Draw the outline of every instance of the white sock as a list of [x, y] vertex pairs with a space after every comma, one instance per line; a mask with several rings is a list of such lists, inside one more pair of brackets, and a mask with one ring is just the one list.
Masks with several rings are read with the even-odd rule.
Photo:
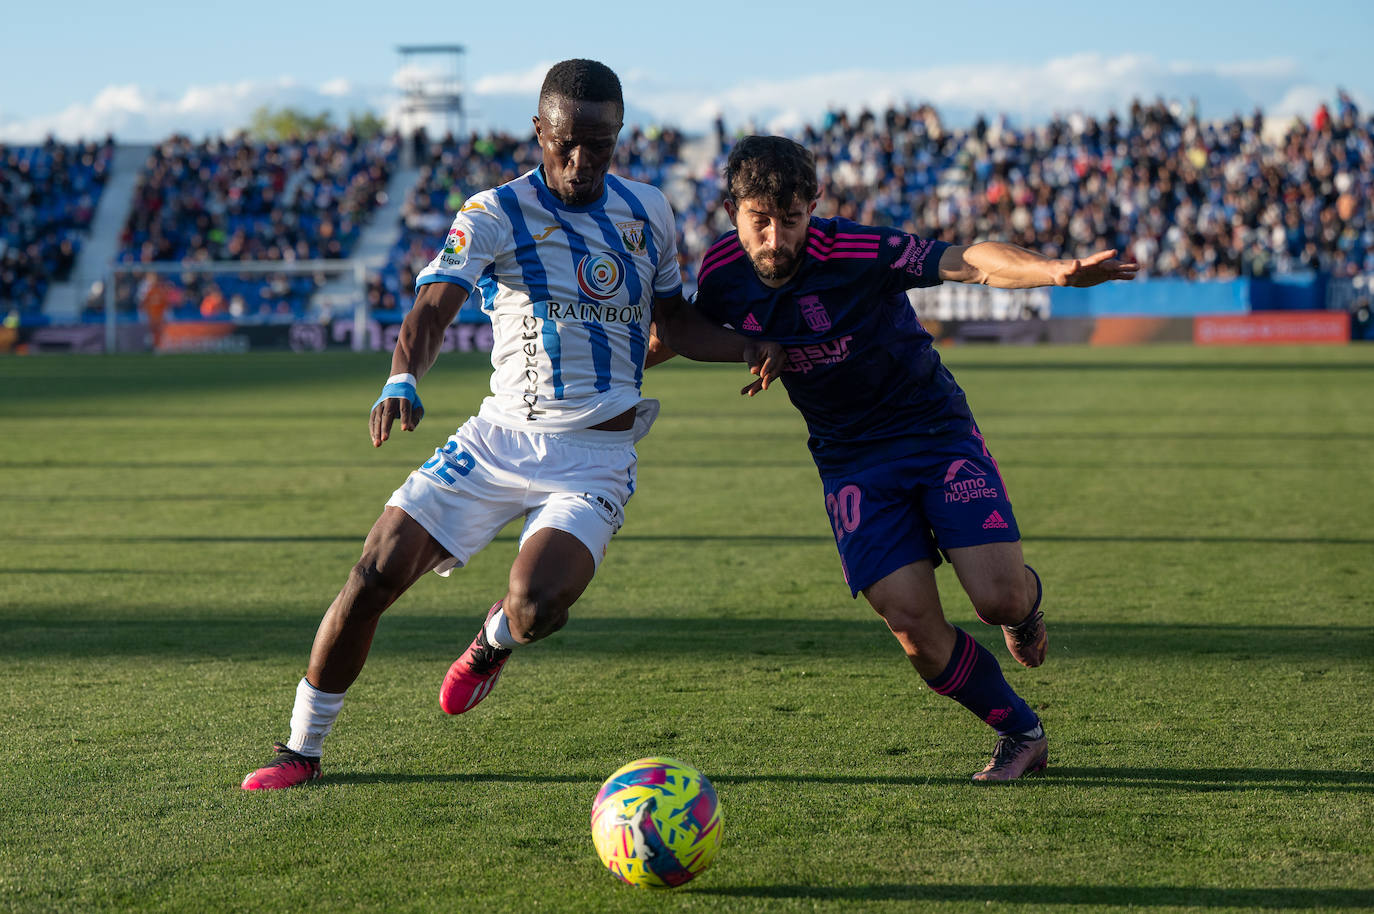
[[316, 758], [320, 757], [323, 739], [330, 731], [341, 709], [345, 693], [328, 693], [315, 688], [303, 677], [298, 685], [290, 724], [291, 735], [286, 747], [300, 754]]
[[485, 633], [488, 643], [494, 647], [508, 650], [522, 645], [515, 639], [509, 628], [509, 621], [504, 611], [499, 611], [489, 618], [485, 625]]
[[1037, 724], [1033, 729], [1020, 733], [1021, 736], [1031, 739], [1038, 739], [1044, 736], [1043, 726], [1041, 724]]

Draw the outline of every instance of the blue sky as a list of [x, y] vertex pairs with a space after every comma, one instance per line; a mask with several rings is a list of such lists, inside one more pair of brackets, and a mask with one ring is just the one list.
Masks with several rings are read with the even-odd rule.
[[65, 139], [111, 131], [130, 141], [153, 139], [176, 130], [198, 135], [240, 127], [257, 104], [294, 105], [311, 110], [393, 109], [399, 44], [463, 44], [471, 126], [524, 130], [542, 71], [555, 60], [581, 55], [602, 60], [621, 73], [633, 121], [660, 120], [701, 130], [718, 110], [731, 122], [779, 128], [813, 118], [827, 107], [932, 100], [954, 120], [979, 110], [1032, 120], [1057, 111], [1119, 109], [1135, 95], [1195, 98], [1209, 118], [1259, 106], [1278, 115], [1306, 112], [1342, 85], [1368, 109], [1374, 105], [1374, 3], [1333, 0], [1309, 7], [1280, 2], [1022, 3], [946, 4], [888, 0], [772, 5], [702, 0], [689, 4], [609, 2], [583, 4], [580, 16], [563, 3], [365, 3], [343, 0], [327, 5], [248, 1], [205, 9], [186, 4], [23, 3], [7, 9], [0, 44], [0, 140], [23, 141], [53, 130]]

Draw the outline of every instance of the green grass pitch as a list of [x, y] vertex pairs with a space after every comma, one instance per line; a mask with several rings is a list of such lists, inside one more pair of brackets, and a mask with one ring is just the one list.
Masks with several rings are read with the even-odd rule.
[[[476, 406], [487, 385], [485, 357], [447, 354], [420, 386], [429, 411], [418, 431], [371, 449], [365, 415], [388, 371], [385, 354], [0, 359], [0, 911], [1052, 911], [1370, 911], [1374, 902], [1374, 347], [1215, 350], [1161, 346], [1146, 348], [953, 348], [945, 351], [1005, 472], [1032, 562], [1044, 576], [1051, 657], [1034, 672], [1014, 665], [995, 631], [978, 623], [947, 567], [939, 572], [948, 615], [998, 655], [1012, 683], [1042, 714], [1052, 741], [1047, 774], [999, 789], [968, 784], [993, 745], [990, 730], [922, 685], [877, 617], [845, 590], [800, 420], [780, 388], [745, 401], [742, 368], [672, 363], [647, 374], [645, 392], [665, 403], [657, 428], [641, 445], [639, 487], [601, 572], [560, 634], [515, 656], [494, 695], [472, 714], [447, 719], [436, 704], [439, 681], [503, 586], [516, 541], [511, 528], [454, 578], [427, 577], [383, 618], [370, 660], [326, 746], [324, 780], [304, 790], [246, 795], [237, 785], [281, 737], [314, 630], [389, 492]], [[602, 779], [624, 762], [657, 753], [698, 765], [719, 788], [726, 842], [711, 871], [667, 895], [626, 888], [601, 869], [589, 838], [589, 805]]]

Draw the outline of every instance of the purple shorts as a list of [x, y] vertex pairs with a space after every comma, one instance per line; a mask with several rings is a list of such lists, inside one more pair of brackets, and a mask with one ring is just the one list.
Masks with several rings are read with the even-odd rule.
[[925, 558], [939, 566], [941, 550], [1000, 542], [1017, 542], [1020, 534], [1000, 472], [975, 425], [967, 438], [957, 439], [865, 469], [822, 475], [825, 499], [845, 576], [853, 596], [900, 568]]

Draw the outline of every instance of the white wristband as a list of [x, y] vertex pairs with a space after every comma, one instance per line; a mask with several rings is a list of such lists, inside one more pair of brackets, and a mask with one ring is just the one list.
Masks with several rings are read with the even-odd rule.
[[410, 373], [402, 373], [390, 376], [387, 380], [385, 384], [399, 383], [403, 383], [411, 385], [411, 387], [415, 387], [417, 382], [415, 376]]

